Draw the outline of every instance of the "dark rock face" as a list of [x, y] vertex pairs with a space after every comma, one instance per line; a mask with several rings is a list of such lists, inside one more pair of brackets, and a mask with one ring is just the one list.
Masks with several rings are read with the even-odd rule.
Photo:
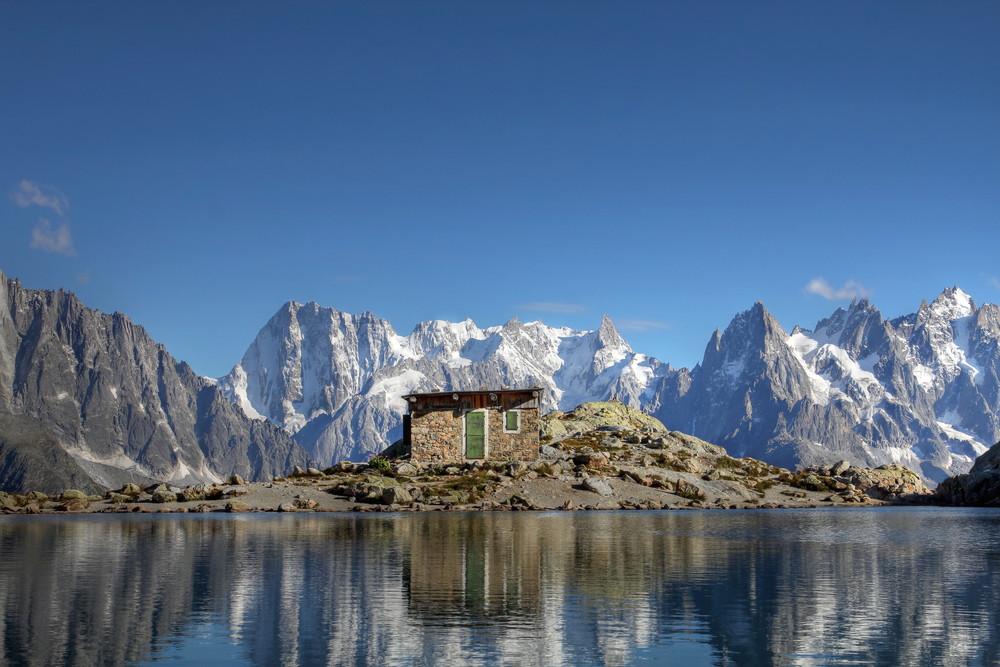
[[32, 491], [38, 491], [47, 494], [62, 492], [66, 489], [78, 489], [88, 494], [103, 493], [103, 489], [93, 482], [83, 469], [64, 451], [54, 437], [44, 427], [39, 420], [25, 415], [0, 414], [0, 490], [10, 493], [26, 494]]
[[943, 504], [965, 506], [985, 506], [996, 507], [1000, 506], [1000, 441], [978, 458], [969, 473], [955, 476], [945, 480], [935, 490], [935, 499]]
[[295, 464], [308, 465], [309, 457], [285, 432], [265, 422], [253, 422], [227, 400], [212, 382], [196, 375], [186, 363], [175, 361], [162, 345], [156, 344], [143, 329], [118, 312], [110, 316], [87, 308], [71, 293], [27, 289], [0, 274], [0, 412], [35, 417], [96, 483], [111, 488], [127, 482], [155, 479], [183, 483], [221, 480], [235, 473], [256, 481], [280, 474]]

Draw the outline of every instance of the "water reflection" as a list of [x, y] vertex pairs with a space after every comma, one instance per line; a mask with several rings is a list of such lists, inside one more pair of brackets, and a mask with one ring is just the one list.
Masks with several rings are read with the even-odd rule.
[[7, 517], [0, 521], [0, 598], [3, 665], [106, 665], [152, 661], [262, 665], [506, 664], [515, 665], [626, 665], [638, 662], [737, 665], [834, 664], [1000, 664], [996, 614], [1000, 606], [1000, 511], [910, 509], [809, 512], [686, 512], [120, 517]]

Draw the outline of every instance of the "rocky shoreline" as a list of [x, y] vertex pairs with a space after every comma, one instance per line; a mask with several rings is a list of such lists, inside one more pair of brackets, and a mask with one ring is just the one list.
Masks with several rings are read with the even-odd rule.
[[181, 488], [161, 483], [141, 488], [133, 483], [97, 496], [74, 489], [57, 494], [32, 493], [16, 494], [0, 493], [0, 509], [7, 514], [87, 513], [334, 512], [657, 510], [848, 508], [893, 505], [1000, 505], [1000, 443], [981, 456], [970, 474], [947, 479], [933, 494], [915, 472], [898, 463], [863, 469], [844, 461], [792, 471], [750, 458], [733, 458], [723, 448], [676, 431], [667, 431], [660, 422], [619, 402], [585, 403], [569, 413], [552, 412], [541, 419], [540, 459], [532, 461], [469, 461], [457, 466], [377, 458], [368, 463], [342, 462], [323, 470], [296, 468], [272, 481], [250, 483], [236, 475], [223, 484], [200, 484]]
[[197, 485], [180, 488], [161, 483], [143, 488], [130, 484], [99, 497], [72, 490], [50, 496], [36, 492], [22, 495], [0, 494], [0, 504], [5, 513], [113, 513], [417, 511], [666, 510], [717, 509], [770, 509], [874, 506], [899, 503], [928, 503], [931, 495], [915, 473], [895, 463], [878, 469], [859, 469], [844, 461], [828, 468], [816, 467], [793, 472], [749, 458], [733, 459], [721, 448], [680, 433], [608, 426], [570, 434], [541, 448], [542, 459], [529, 462], [470, 462], [460, 466], [429, 466], [406, 462], [340, 463], [324, 470], [295, 468], [289, 475], [264, 483], [249, 483], [235, 475], [225, 484]]

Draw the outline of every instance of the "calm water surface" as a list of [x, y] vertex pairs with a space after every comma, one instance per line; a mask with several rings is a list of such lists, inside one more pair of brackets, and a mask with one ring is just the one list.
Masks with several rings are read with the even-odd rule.
[[2, 665], [539, 665], [1000, 665], [1000, 510], [890, 509], [886, 510], [383, 514], [0, 517], [0, 596]]

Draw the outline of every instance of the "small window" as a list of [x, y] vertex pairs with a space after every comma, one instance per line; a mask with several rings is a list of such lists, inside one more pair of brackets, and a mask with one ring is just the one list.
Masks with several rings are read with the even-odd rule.
[[506, 411], [505, 420], [505, 432], [518, 432], [519, 428], [519, 411], [514, 410]]

